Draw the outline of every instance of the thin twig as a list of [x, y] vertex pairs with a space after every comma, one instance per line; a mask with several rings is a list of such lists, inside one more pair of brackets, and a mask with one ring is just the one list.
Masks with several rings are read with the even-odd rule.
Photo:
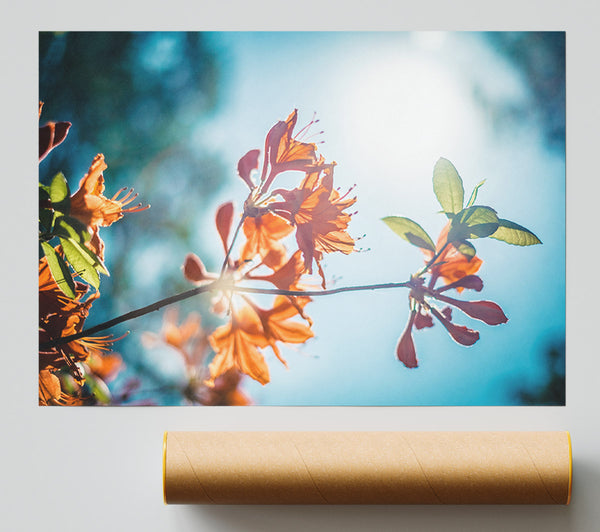
[[[220, 281], [215, 281], [210, 283], [163, 299], [139, 309], [134, 310], [110, 320], [84, 330], [76, 334], [58, 338], [40, 344], [39, 349], [44, 350], [56, 347], [63, 344], [83, 338], [107, 329], [119, 324], [158, 310], [163, 307], [195, 296], [202, 293], [220, 289], [223, 285]], [[400, 288], [411, 287], [410, 282], [402, 282], [398, 283], [389, 283], [333, 288], [335, 289], [310, 291], [244, 287], [240, 286], [227, 286], [227, 290], [240, 293], [309, 297], [324, 296], [347, 292]]]
[[291, 296], [302, 296], [311, 297], [316, 296], [331, 295], [344, 292], [348, 292], [374, 290], [407, 287], [411, 287], [410, 282], [404, 282], [400, 283], [386, 283], [371, 285], [367, 285], [344, 287], [326, 290], [304, 291], [261, 288], [241, 287], [234, 287], [232, 291], [243, 293], [265, 294]]
[[231, 243], [226, 253], [224, 261], [222, 265], [220, 276], [222, 277], [227, 267], [230, 255], [238, 235], [241, 228], [246, 217], [245, 212], [241, 217], [239, 222], [237, 226]]
[[420, 270], [415, 275], [415, 277], [419, 277], [429, 270], [434, 264], [441, 255], [446, 248], [450, 243], [446, 242], [440, 249], [438, 252], [436, 252], [426, 265]]

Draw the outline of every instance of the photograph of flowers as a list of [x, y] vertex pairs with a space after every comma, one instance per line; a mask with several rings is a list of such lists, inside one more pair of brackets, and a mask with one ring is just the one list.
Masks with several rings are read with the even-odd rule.
[[565, 34], [561, 32], [39, 32], [39, 405], [285, 405], [387, 405], [392, 406], [565, 405]]

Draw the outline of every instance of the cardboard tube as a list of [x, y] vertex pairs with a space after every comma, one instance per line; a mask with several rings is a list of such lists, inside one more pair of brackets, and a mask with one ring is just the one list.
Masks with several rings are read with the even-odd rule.
[[570, 500], [572, 468], [570, 436], [567, 432], [167, 432], [164, 437], [163, 478], [165, 503], [194, 504], [568, 504]]

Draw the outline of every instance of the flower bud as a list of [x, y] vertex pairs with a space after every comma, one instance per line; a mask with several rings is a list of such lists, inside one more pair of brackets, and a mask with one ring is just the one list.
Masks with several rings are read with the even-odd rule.
[[499, 305], [490, 301], [459, 301], [461, 302], [452, 303], [466, 314], [474, 318], [484, 322], [489, 325], [496, 325], [506, 323], [508, 319]]
[[258, 162], [260, 151], [261, 150], [255, 149], [249, 151], [239, 160], [237, 169], [240, 177], [244, 180], [251, 190], [255, 189], [255, 185], [252, 180], [250, 176], [252, 170], [256, 170], [258, 167]]
[[454, 324], [450, 321], [436, 309], [432, 307], [431, 311], [434, 315], [442, 324], [456, 342], [462, 345], [468, 346], [472, 345], [479, 340], [479, 332], [467, 328], [467, 327]]
[[205, 281], [210, 279], [204, 266], [200, 258], [192, 253], [186, 255], [182, 269], [185, 277], [188, 281], [193, 282], [198, 282]]
[[216, 215], [216, 225], [226, 253], [228, 250], [228, 240], [232, 225], [233, 219], [234, 207], [232, 202], [227, 202], [218, 207]]
[[422, 314], [421, 312], [417, 312], [414, 324], [417, 330], [434, 326], [432, 318], [430, 314]]
[[508, 319], [499, 305], [490, 301], [463, 301], [437, 294], [434, 297], [439, 300], [447, 303], [456, 307], [469, 316], [484, 322], [489, 325], [496, 325], [506, 323]]
[[416, 311], [413, 311], [410, 316], [409, 322], [398, 343], [396, 351], [397, 357], [407, 368], [416, 368], [418, 365], [414, 343], [412, 337], [412, 327], [415, 321], [416, 315]]
[[467, 275], [456, 281], [446, 285], [436, 290], [438, 292], [442, 292], [454, 288], [465, 288], [474, 290], [480, 292], [483, 288], [483, 282], [481, 278], [475, 275]]

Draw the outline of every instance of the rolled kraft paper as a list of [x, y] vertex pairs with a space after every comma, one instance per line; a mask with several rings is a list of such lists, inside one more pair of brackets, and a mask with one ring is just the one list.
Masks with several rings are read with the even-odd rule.
[[196, 504], [569, 504], [571, 488], [571, 455], [570, 438], [568, 432], [167, 432], [164, 439], [163, 470], [165, 503]]

